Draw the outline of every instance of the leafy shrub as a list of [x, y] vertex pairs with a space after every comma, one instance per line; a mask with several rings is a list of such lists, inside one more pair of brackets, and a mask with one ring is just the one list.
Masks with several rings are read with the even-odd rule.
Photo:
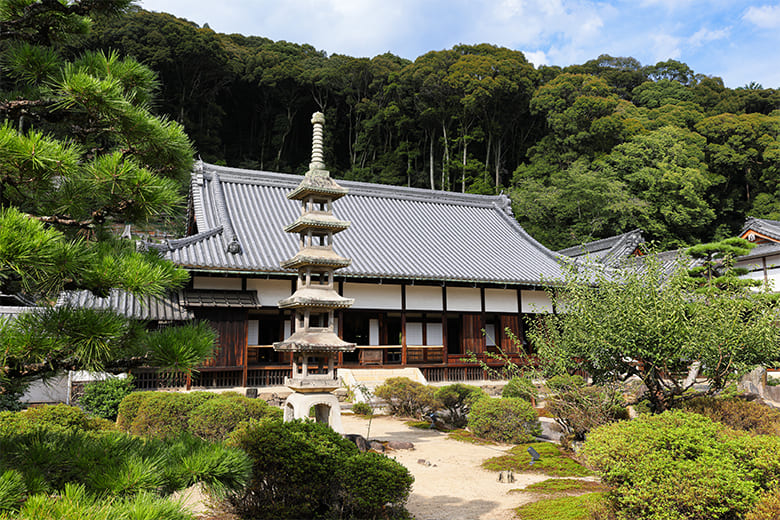
[[768, 492], [764, 493], [752, 509], [745, 518], [745, 520], [777, 520], [780, 516], [780, 488], [776, 488]]
[[121, 401], [118, 408], [118, 413], [116, 421], [118, 429], [122, 431], [129, 432], [131, 426], [137, 415], [139, 408], [153, 392], [149, 391], [138, 391], [130, 394]]
[[611, 387], [599, 386], [582, 386], [578, 384], [568, 385], [564, 383], [557, 385], [557, 392], [547, 400], [546, 408], [570, 439], [583, 440], [587, 432], [600, 425], [628, 418], [628, 414], [622, 395]]
[[551, 377], [546, 381], [546, 385], [551, 391], [556, 392], [562, 389], [584, 387], [588, 384], [582, 376], [574, 375], [565, 374], [561, 375], [558, 375]]
[[687, 411], [703, 415], [732, 428], [755, 434], [770, 435], [780, 435], [780, 411], [754, 401], [747, 401], [738, 398], [722, 399], [711, 397], [698, 397], [682, 404], [682, 408]]
[[534, 404], [538, 399], [538, 390], [531, 379], [524, 377], [512, 377], [502, 390], [502, 397], [507, 398], [519, 398]]
[[780, 438], [773, 436], [752, 436], [734, 431], [701, 415], [679, 411], [671, 411], [658, 415], [643, 415], [631, 421], [622, 421], [602, 426], [591, 431], [582, 451], [588, 461], [601, 475], [602, 481], [613, 489], [607, 496], [618, 519], [640, 518], [650, 520], [708, 520], [743, 517], [757, 501], [760, 493], [780, 478]]
[[447, 410], [449, 423], [456, 428], [463, 428], [467, 423], [467, 416], [471, 409], [473, 403], [482, 398], [487, 397], [487, 394], [479, 387], [457, 383], [438, 388], [435, 392], [434, 396], [437, 401]]
[[477, 436], [500, 442], [515, 443], [531, 442], [534, 436], [541, 434], [541, 429], [537, 414], [531, 404], [521, 399], [515, 398], [483, 398], [474, 403], [468, 418], [468, 427]]
[[414, 478], [405, 467], [393, 460], [383, 455], [369, 452], [365, 454], [358, 454], [347, 459], [338, 469], [341, 491], [343, 498], [343, 508], [347, 518], [358, 518], [362, 519], [377, 518], [383, 518], [384, 506], [389, 503], [397, 507], [402, 507], [408, 498]]
[[0, 514], [16, 510], [23, 504], [27, 490], [21, 473], [13, 470], [8, 470], [0, 474]]
[[[594, 473], [568, 455], [563, 453], [557, 445], [545, 441], [515, 446], [502, 455], [485, 460], [481, 466], [492, 471], [531, 471], [557, 477], [581, 477], [594, 475]], [[531, 465], [532, 458], [528, 451], [529, 446], [539, 453], [541, 458]]]
[[110, 429], [114, 426], [105, 420], [90, 417], [80, 408], [63, 404], [32, 407], [20, 412], [0, 412], [0, 434], [9, 435], [26, 433], [42, 429], [61, 432], [72, 431], [97, 431]]
[[372, 415], [373, 411], [372, 407], [367, 403], [363, 402], [357, 402], [352, 405], [352, 413], [359, 415]]
[[377, 387], [374, 393], [378, 397], [386, 401], [391, 414], [400, 416], [421, 418], [426, 414], [439, 408], [440, 404], [435, 398], [435, 389], [404, 377], [388, 378], [385, 383]]
[[209, 440], [216, 441], [224, 440], [230, 432], [236, 428], [240, 422], [252, 419], [275, 419], [280, 420], [283, 412], [277, 408], [271, 407], [261, 399], [251, 399], [232, 392], [218, 394], [214, 397], [203, 402], [193, 409], [189, 417], [188, 423], [190, 431], [196, 435]]
[[204, 392], [178, 393], [172, 392], [145, 392], [146, 396], [138, 406], [135, 418], [131, 422], [129, 432], [138, 435], [150, 435], [158, 437], [174, 437], [189, 430], [189, 418], [194, 409], [205, 401], [215, 398], [216, 394]]
[[233, 511], [243, 517], [254, 518], [342, 518], [346, 517], [363, 518], [379, 517], [386, 501], [402, 506], [408, 496], [412, 478], [406, 469], [394, 461], [379, 455], [359, 454], [354, 444], [346, 440], [326, 425], [308, 421], [277, 422], [273, 421], [251, 421], [242, 424], [229, 436], [228, 443], [245, 451], [253, 461], [252, 479], [244, 492], [228, 497]]
[[101, 381], [92, 382], [85, 385], [83, 396], [79, 399], [79, 403], [86, 411], [95, 416], [110, 420], [116, 420], [118, 413], [119, 406], [123, 399], [133, 392], [134, 388], [131, 375], [125, 378], [114, 377]]

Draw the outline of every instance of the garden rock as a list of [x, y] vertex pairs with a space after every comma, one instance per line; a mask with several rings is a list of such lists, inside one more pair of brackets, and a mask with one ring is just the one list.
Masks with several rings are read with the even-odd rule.
[[414, 450], [414, 444], [410, 442], [398, 441], [388, 441], [386, 447], [387, 449], [398, 450]]
[[343, 436], [351, 442], [353, 442], [361, 453], [365, 453], [369, 448], [368, 442], [362, 435], [356, 434], [347, 434]]

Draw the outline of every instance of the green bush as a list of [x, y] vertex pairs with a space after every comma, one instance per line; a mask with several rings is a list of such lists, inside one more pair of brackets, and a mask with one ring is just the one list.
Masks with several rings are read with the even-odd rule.
[[538, 390], [531, 379], [523, 377], [513, 377], [506, 384], [502, 391], [502, 397], [507, 398], [519, 398], [534, 404], [538, 399]]
[[246, 518], [385, 518], [382, 506], [389, 501], [399, 507], [395, 513], [403, 515], [405, 511], [402, 506], [408, 496], [412, 478], [406, 469], [394, 461], [379, 455], [359, 454], [354, 444], [346, 440], [326, 425], [308, 421], [275, 422], [271, 421], [251, 421], [242, 424], [229, 436], [228, 443], [245, 451], [253, 461], [252, 479], [244, 492], [230, 496], [228, 500], [234, 513]]
[[85, 385], [84, 392], [78, 403], [88, 412], [93, 415], [99, 417], [109, 420], [116, 420], [118, 413], [119, 406], [124, 398], [132, 393], [134, 389], [131, 375], [125, 378], [114, 377], [101, 381], [92, 382]]
[[750, 512], [746, 515], [745, 520], [776, 520], [780, 518], [780, 488], [776, 488], [763, 494]]
[[117, 427], [120, 431], [129, 432], [133, 421], [135, 420], [139, 408], [153, 392], [151, 391], [138, 391], [130, 394], [121, 401], [118, 407], [118, 413], [116, 421]]
[[361, 415], [369, 415], [369, 416], [373, 414], [373, 410], [371, 406], [367, 403], [363, 402], [357, 402], [353, 404], [351, 409], [354, 414]]
[[91, 418], [80, 408], [63, 404], [47, 405], [33, 407], [20, 412], [0, 412], [0, 435], [7, 435], [23, 434], [41, 429], [60, 432], [75, 431], [96, 431], [112, 429], [113, 425], [109, 422], [98, 418]]
[[542, 433], [537, 413], [530, 403], [524, 400], [516, 398], [483, 398], [474, 403], [468, 418], [468, 427], [476, 436], [500, 442], [513, 443], [517, 444], [532, 441], [534, 436]]
[[775, 483], [780, 476], [780, 438], [773, 436], [754, 436], [734, 431], [701, 415], [679, 411], [672, 411], [657, 415], [643, 415], [631, 421], [622, 421], [602, 426], [591, 431], [582, 451], [588, 461], [600, 474], [603, 482], [613, 488], [607, 497], [618, 519], [679, 520], [718, 520], [744, 517], [757, 501], [760, 493]]
[[282, 420], [282, 411], [277, 408], [271, 407], [264, 401], [260, 399], [251, 399], [232, 392], [218, 394], [214, 397], [203, 402], [193, 409], [189, 417], [188, 425], [191, 432], [205, 439], [216, 441], [224, 440], [241, 422], [251, 419], [269, 419]]
[[341, 492], [343, 499], [343, 510], [347, 518], [365, 519], [384, 518], [384, 506], [389, 503], [398, 508], [403, 507], [410, 493], [414, 479], [405, 467], [393, 460], [383, 455], [369, 452], [352, 456], [342, 463], [338, 469]]
[[130, 433], [138, 435], [149, 435], [163, 438], [168, 437], [174, 437], [189, 430], [189, 418], [194, 409], [205, 401], [215, 398], [216, 394], [205, 392], [180, 393], [172, 392], [145, 392], [146, 396], [138, 406], [135, 417], [132, 421], [129, 428]]
[[770, 435], [780, 435], [780, 411], [754, 401], [747, 401], [738, 398], [724, 399], [709, 397], [698, 397], [682, 404], [683, 410], [703, 415], [732, 428], [755, 434]]
[[547, 399], [546, 408], [567, 435], [568, 440], [583, 440], [588, 432], [595, 427], [618, 420], [628, 419], [628, 414], [624, 399], [618, 391], [610, 387], [602, 386], [582, 386], [576, 383], [571, 385], [564, 384], [557, 385], [557, 392]]
[[435, 392], [434, 397], [448, 411], [448, 421], [453, 428], [463, 428], [467, 423], [467, 417], [474, 403], [478, 400], [488, 396], [480, 387], [457, 383], [438, 388]]
[[440, 408], [441, 404], [435, 399], [435, 389], [404, 377], [388, 378], [384, 383], [376, 388], [374, 395], [386, 401], [391, 414], [399, 416], [421, 418], [426, 414]]
[[576, 375], [562, 374], [564, 375], [558, 375], [551, 377], [546, 381], [546, 385], [549, 390], [553, 392], [559, 391], [562, 389], [584, 387], [588, 384], [583, 377]]

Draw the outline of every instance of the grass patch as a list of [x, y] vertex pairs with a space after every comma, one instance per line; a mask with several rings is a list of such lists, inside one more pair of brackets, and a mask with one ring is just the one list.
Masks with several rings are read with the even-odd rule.
[[[516, 472], [525, 471], [533, 471], [559, 477], [578, 477], [595, 475], [594, 473], [561, 452], [557, 445], [549, 443], [540, 442], [538, 443], [522, 444], [514, 447], [505, 455], [488, 459], [482, 463], [483, 468], [494, 471], [501, 471], [512, 470]], [[533, 447], [540, 455], [540, 460], [531, 465], [531, 457], [527, 452], [527, 447]]]
[[522, 489], [512, 490], [514, 491], [527, 492], [547, 495], [558, 494], [579, 494], [606, 491], [606, 487], [599, 482], [567, 478], [555, 478], [531, 484]]
[[520, 520], [590, 520], [592, 511], [603, 501], [603, 493], [591, 493], [579, 496], [571, 496], [546, 499], [531, 503], [521, 506], [515, 510]]
[[463, 442], [479, 445], [495, 445], [496, 443], [492, 441], [475, 436], [473, 433], [464, 429], [458, 429], [450, 432], [448, 438], [458, 441]]
[[424, 429], [431, 429], [430, 426], [430, 421], [422, 420], [424, 421], [409, 420], [411, 421], [405, 421], [404, 423], [405, 425], [413, 428]]

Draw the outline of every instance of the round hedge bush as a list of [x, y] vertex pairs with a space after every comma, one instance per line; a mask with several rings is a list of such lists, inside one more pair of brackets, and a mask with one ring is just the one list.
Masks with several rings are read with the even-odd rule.
[[538, 399], [538, 390], [531, 379], [522, 377], [513, 377], [506, 384], [502, 391], [502, 397], [507, 398], [519, 398], [534, 404]]
[[200, 437], [213, 441], [222, 441], [243, 421], [251, 419], [273, 419], [280, 420], [283, 412], [277, 408], [271, 407], [261, 399], [250, 399], [234, 392], [226, 392], [203, 402], [193, 409], [189, 417], [189, 428], [191, 432]]
[[[149, 435], [162, 438], [173, 437], [189, 430], [189, 418], [195, 408], [206, 401], [215, 398], [216, 394], [205, 392], [180, 393], [174, 392], [144, 392], [145, 396], [137, 407], [135, 417], [130, 423], [129, 432], [138, 435]], [[123, 419], [122, 424], [126, 423]]]
[[347, 518], [383, 518], [384, 506], [389, 503], [396, 507], [402, 507], [408, 498], [414, 478], [403, 465], [383, 455], [369, 452], [352, 456], [343, 462], [338, 468], [339, 479], [344, 499], [343, 507]]
[[541, 434], [541, 428], [536, 411], [531, 404], [520, 398], [491, 398], [487, 397], [477, 401], [472, 405], [468, 420], [468, 427], [476, 436], [495, 441], [518, 444], [533, 441], [534, 436]]
[[113, 429], [113, 423], [99, 418], [90, 417], [80, 408], [63, 404], [36, 406], [20, 412], [0, 412], [0, 434], [22, 434], [31, 432], [39, 429], [54, 432], [83, 431], [100, 431]]

